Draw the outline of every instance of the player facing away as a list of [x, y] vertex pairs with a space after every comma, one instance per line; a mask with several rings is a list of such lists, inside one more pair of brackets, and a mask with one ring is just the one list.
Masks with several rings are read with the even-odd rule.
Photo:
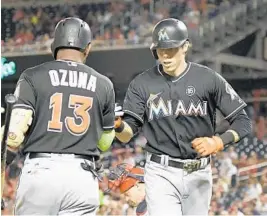
[[[115, 124], [116, 137], [126, 144], [141, 127], [147, 142], [145, 149], [147, 153], [145, 169], [145, 179], [146, 198], [149, 215], [208, 215], [209, 206], [212, 193], [212, 187], [211, 156], [222, 150], [228, 145], [236, 143], [251, 132], [251, 123], [243, 108], [247, 105], [239, 96], [225, 79], [213, 70], [205, 66], [191, 62], [186, 60], [186, 55], [191, 45], [189, 39], [186, 25], [180, 20], [169, 18], [158, 22], [153, 29], [151, 50], [154, 57], [159, 61], [158, 65], [143, 72], [133, 79], [126, 93], [123, 107], [124, 115], [123, 120], [119, 118]], [[216, 109], [220, 110], [230, 125], [226, 132], [215, 137], [215, 129]]]
[[108, 177], [109, 178], [109, 182], [108, 184], [109, 190], [115, 190], [119, 188], [120, 193], [124, 194], [129, 205], [133, 207], [136, 207], [135, 212], [136, 210], [136, 215], [140, 216], [143, 215], [147, 215], [147, 207], [145, 199], [145, 194], [144, 173], [144, 169], [138, 166], [134, 167], [128, 164], [118, 164], [114, 169], [110, 169], [110, 173]]
[[115, 98], [113, 85], [108, 78], [100, 74], [92, 68], [84, 64], [91, 47], [91, 31], [87, 23], [77, 18], [72, 17], [60, 20], [55, 29], [55, 37], [51, 47], [55, 60], [27, 69], [22, 73], [16, 87], [15, 93], [18, 98], [18, 102], [14, 107], [12, 114], [8, 143], [9, 149], [13, 153], [21, 147], [26, 157], [18, 185], [15, 206], [15, 215], [95, 215], [99, 204], [99, 189], [96, 162], [99, 158], [101, 151], [106, 151], [110, 146], [115, 136], [114, 127], [114, 120]]

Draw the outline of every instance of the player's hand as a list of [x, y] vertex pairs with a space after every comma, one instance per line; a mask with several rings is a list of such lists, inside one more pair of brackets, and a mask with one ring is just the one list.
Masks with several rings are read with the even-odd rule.
[[223, 142], [220, 137], [216, 136], [212, 136], [214, 137], [203, 137], [197, 138], [192, 141], [192, 146], [202, 157], [207, 156], [213, 154], [215, 154], [219, 151], [223, 150], [224, 146]]
[[122, 106], [119, 106], [116, 102], [115, 107], [115, 116], [114, 127], [115, 129], [119, 127], [120, 127], [120, 126], [122, 122], [121, 116], [125, 115], [124, 114], [124, 112], [122, 110]]

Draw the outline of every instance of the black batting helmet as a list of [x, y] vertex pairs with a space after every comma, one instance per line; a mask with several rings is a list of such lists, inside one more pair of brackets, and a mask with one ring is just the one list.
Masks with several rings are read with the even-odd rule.
[[154, 57], [158, 60], [158, 57], [156, 51], [157, 48], [167, 49], [170, 48], [174, 48], [179, 47], [185, 43], [185, 41], [189, 40], [188, 35], [188, 31], [186, 25], [181, 21], [177, 19], [172, 18], [168, 18], [161, 21], [156, 24], [152, 32], [152, 43], [150, 48]]
[[73, 17], [69, 17], [58, 22], [58, 23], [55, 28], [55, 31], [54, 40], [51, 45], [52, 54], [56, 59], [56, 56], [58, 49], [63, 48], [69, 48], [76, 49], [81, 51], [85, 50], [85, 49], [90, 42], [91, 44], [92, 37], [90, 28], [88, 24], [82, 20], [78, 18]]

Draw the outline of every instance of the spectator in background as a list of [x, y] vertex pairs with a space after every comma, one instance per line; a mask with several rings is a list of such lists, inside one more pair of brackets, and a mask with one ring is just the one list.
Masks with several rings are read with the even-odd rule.
[[257, 178], [251, 176], [248, 181], [248, 188], [246, 192], [245, 199], [243, 200], [248, 201], [250, 201], [257, 198], [258, 197], [262, 194], [262, 187], [260, 183], [258, 182]]

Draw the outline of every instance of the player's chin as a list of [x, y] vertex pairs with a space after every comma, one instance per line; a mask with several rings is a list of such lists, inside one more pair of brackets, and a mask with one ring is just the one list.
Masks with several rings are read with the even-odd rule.
[[174, 63], [170, 63], [170, 64], [163, 65], [163, 68], [165, 72], [172, 72], [176, 70], [176, 65]]

